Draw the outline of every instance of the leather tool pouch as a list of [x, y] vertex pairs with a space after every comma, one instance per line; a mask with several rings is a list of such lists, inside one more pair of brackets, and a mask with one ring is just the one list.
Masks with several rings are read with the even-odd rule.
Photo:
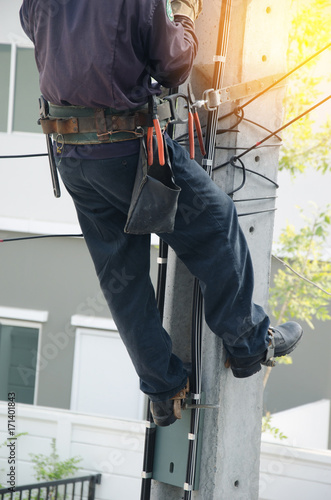
[[166, 142], [164, 138], [165, 164], [161, 166], [158, 161], [157, 146], [155, 137], [153, 137], [154, 163], [150, 166], [147, 165], [147, 155], [144, 139], [141, 140], [139, 161], [127, 221], [123, 232], [134, 234], [165, 233], [171, 233], [174, 229], [175, 217], [177, 209], [179, 195], [181, 188], [175, 184], [167, 147]]

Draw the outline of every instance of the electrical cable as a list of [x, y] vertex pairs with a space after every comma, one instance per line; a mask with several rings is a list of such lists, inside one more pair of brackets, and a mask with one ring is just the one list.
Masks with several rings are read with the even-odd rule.
[[235, 115], [237, 118], [237, 120], [235, 124], [229, 128], [227, 129], [219, 129], [217, 132], [217, 134], [223, 133], [229, 131], [234, 131], [235, 127], [237, 127], [244, 119], [244, 110], [239, 107], [236, 107], [232, 112], [226, 115], [219, 117], [218, 120], [219, 121], [228, 116], [230, 116]]
[[241, 165], [241, 167], [240, 167], [235, 164], [235, 160], [233, 156], [233, 159], [230, 160], [230, 164], [236, 168], [242, 168], [243, 174], [243, 178], [241, 184], [236, 188], [232, 191], [228, 193], [227, 192], [228, 196], [231, 196], [236, 192], [243, 188], [245, 184], [246, 180], [246, 169], [244, 164], [239, 158], [239, 161]]
[[[249, 149], [246, 147], [241, 147], [235, 146], [231, 147], [221, 146], [215, 146], [215, 149], [218, 150], [232, 151], [233, 150], [244, 150]], [[265, 145], [257, 146], [256, 149], [269, 148], [278, 147], [282, 145], [283, 144], [273, 144], [267, 145], [263, 144]]]
[[281, 77], [274, 82], [265, 89], [260, 92], [254, 96], [252, 98], [242, 105], [239, 107], [242, 109], [263, 95], [271, 89], [287, 78], [299, 69], [326, 50], [331, 47], [331, 43], [330, 43], [325, 46], [298, 65]]
[[[229, 197], [239, 190], [244, 186], [246, 179], [246, 172], [249, 172], [255, 175], [257, 175], [267, 180], [272, 183], [278, 188], [279, 186], [276, 182], [260, 173], [246, 168], [241, 159], [245, 155], [253, 150], [261, 147], [263, 143], [280, 132], [323, 104], [331, 98], [331, 94], [297, 116], [275, 131], [271, 133], [263, 139], [259, 141], [254, 145], [244, 150], [241, 154], [234, 156], [228, 161], [218, 166], [214, 167], [213, 171], [215, 171], [229, 164], [229, 163], [236, 168], [242, 168], [243, 172], [243, 180], [239, 187], [234, 189], [232, 192], [228, 193]], [[45, 235], [30, 237], [25, 237], [5, 239], [0, 240], [1, 243], [12, 241], [18, 241], [34, 239], [38, 239], [56, 237], [82, 237], [82, 235], [74, 234], [62, 235]], [[27, 155], [1, 156], [0, 158], [22, 158], [36, 156], [47, 156], [47, 154], [41, 153], [43, 154]], [[236, 161], [240, 162], [241, 166], [236, 165]], [[215, 145], [213, 149], [217, 149]], [[213, 115], [216, 113], [213, 110]], [[211, 145], [209, 140], [209, 147]], [[231, 147], [226, 149], [232, 149]], [[255, 123], [253, 124], [260, 125]]]
[[[246, 172], [252, 173], [252, 174], [260, 177], [266, 180], [274, 185], [277, 189], [279, 188], [279, 184], [278, 184], [273, 180], [261, 173], [247, 168], [246, 166], [245, 168]], [[234, 164], [235, 168], [242, 168], [240, 167]]]
[[[325, 46], [298, 65], [281, 77], [274, 82], [265, 89], [254, 96], [252, 98], [242, 105], [237, 107], [236, 110], [233, 111], [218, 118], [218, 120], [221, 120], [232, 115], [237, 113], [239, 109], [241, 112], [245, 107], [263, 95], [271, 89], [287, 78], [299, 69], [326, 50], [331, 47], [331, 42]], [[40, 153], [36, 154], [16, 155], [10, 155], [0, 156], [0, 159], [23, 158], [48, 156], [48, 153]], [[182, 136], [181, 136], [177, 138], [178, 142]], [[250, 120], [244, 119], [248, 122]], [[261, 126], [256, 123], [256, 125]]]
[[224, 115], [219, 118], [219, 120], [224, 119], [232, 115], [239, 109], [243, 109], [250, 104], [276, 86], [295, 72], [308, 63], [323, 52], [331, 47], [331, 42], [313, 54], [308, 58], [278, 79], [271, 84], [260, 92], [255, 95], [245, 103], [239, 106], [235, 110]]
[[331, 292], [328, 291], [323, 288], [316, 283], [310, 280], [303, 275], [298, 272], [291, 266], [287, 263], [278, 257], [273, 254], [272, 257], [282, 264], [283, 266], [287, 268], [294, 274], [302, 280], [305, 281], [314, 287], [315, 287], [324, 293], [330, 296], [331, 296]]
[[[235, 161], [241, 158], [248, 153], [255, 149], [271, 138], [294, 123], [326, 102], [331, 99], [331, 95], [328, 96], [309, 108], [305, 111], [288, 122], [252, 146], [240, 154], [234, 157]], [[232, 159], [214, 168], [216, 170], [225, 166], [229, 164]]]
[[[194, 283], [192, 324], [191, 337], [191, 351], [192, 369], [191, 392], [193, 405], [199, 405], [201, 400], [201, 351], [203, 316], [203, 298], [199, 282], [196, 278]], [[221, 5], [216, 52], [214, 59], [213, 88], [220, 89], [223, 81], [225, 69], [225, 63], [228, 47], [231, 10], [231, 0], [223, 0]], [[192, 492], [194, 485], [195, 473], [197, 457], [197, 448], [200, 411], [198, 406], [191, 409], [190, 431], [188, 456], [184, 489], [184, 500], [190, 500], [192, 497]], [[205, 148], [206, 154], [202, 161], [202, 165], [210, 177], [212, 176], [212, 166], [214, 158], [216, 141], [218, 109], [208, 111], [207, 123], [205, 137]]]
[[[214, 171], [226, 165], [230, 164], [235, 168], [242, 169], [243, 171], [243, 179], [240, 185], [232, 191], [228, 193], [227, 192], [228, 196], [231, 196], [236, 192], [243, 188], [245, 184], [246, 180], [246, 173], [248, 172], [252, 174], [260, 177], [266, 180], [271, 183], [278, 189], [279, 185], [273, 180], [261, 173], [247, 168], [245, 166], [241, 159], [233, 156], [230, 159], [226, 164], [223, 164], [214, 168], [213, 171]], [[239, 160], [240, 165], [236, 165], [236, 160]], [[245, 200], [248, 201], [250, 200]]]
[[20, 237], [10, 238], [0, 239], [0, 243], [29, 240], [41, 239], [52, 238], [56, 238], [71, 237], [69, 238], [78, 237], [83, 237], [83, 234], [50, 234], [46, 235], [40, 235], [36, 236]]
[[254, 125], [268, 132], [274, 134], [272, 135], [280, 141], [282, 141], [282, 138], [276, 134], [271, 131], [271, 130], [264, 126], [252, 120], [245, 118], [243, 118], [243, 121], [245, 121]]
[[36, 153], [38, 154], [33, 154], [15, 155], [10, 155], [0, 156], [0, 159], [13, 159], [24, 158], [39, 157], [43, 157], [48, 156], [48, 153]]

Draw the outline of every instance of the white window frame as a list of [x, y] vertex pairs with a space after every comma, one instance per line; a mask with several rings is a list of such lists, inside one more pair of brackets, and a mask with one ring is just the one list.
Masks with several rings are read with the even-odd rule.
[[37, 399], [39, 387], [39, 374], [42, 332], [42, 325], [48, 321], [48, 311], [43, 311], [0, 306], [0, 323], [5, 326], [13, 326], [38, 329], [39, 333], [38, 334], [37, 357], [36, 362], [36, 376], [34, 390], [33, 406], [37, 404]]
[[13, 124], [14, 106], [15, 90], [16, 70], [17, 48], [17, 44], [12, 42], [11, 47], [10, 72], [9, 85], [8, 111], [7, 126], [7, 133], [13, 133]]

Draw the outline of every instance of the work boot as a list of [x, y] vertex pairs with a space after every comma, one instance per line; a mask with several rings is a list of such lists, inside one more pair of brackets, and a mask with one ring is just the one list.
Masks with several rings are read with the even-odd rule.
[[275, 358], [284, 356], [292, 352], [298, 344], [302, 337], [303, 331], [300, 325], [294, 322], [288, 322], [276, 327], [270, 327], [268, 331], [269, 345], [266, 351], [262, 355], [246, 358], [236, 358], [229, 354], [226, 363], [226, 367], [231, 367], [233, 374], [236, 378], [246, 378], [256, 373], [261, 370], [261, 365], [270, 366], [275, 366]]
[[168, 400], [155, 402], [151, 401], [150, 404], [150, 408], [153, 418], [155, 424], [162, 427], [168, 426], [174, 423], [177, 419], [181, 419], [181, 409], [183, 401], [186, 398], [189, 391], [189, 382], [188, 380], [186, 386], [182, 389], [172, 398]]

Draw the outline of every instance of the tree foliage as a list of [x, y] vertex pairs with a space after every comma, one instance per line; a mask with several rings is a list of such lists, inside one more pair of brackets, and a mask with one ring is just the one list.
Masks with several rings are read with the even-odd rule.
[[[303, 275], [321, 288], [331, 289], [331, 264], [325, 260], [326, 239], [330, 233], [330, 208], [318, 212], [317, 206], [311, 218], [306, 220], [306, 225], [298, 231], [292, 225], [287, 225], [280, 237], [277, 247], [277, 254], [284, 258], [286, 265], [293, 266], [298, 273]], [[331, 118], [319, 107], [316, 111], [306, 116], [285, 130], [283, 138], [284, 144], [281, 150], [280, 169], [287, 169], [294, 175], [310, 166], [324, 173], [331, 170], [330, 154]], [[331, 297], [291, 272], [288, 267], [279, 269], [274, 278], [274, 285], [270, 292], [270, 309], [278, 324], [291, 319], [307, 322], [312, 329], [314, 319], [325, 320], [330, 319], [328, 308]], [[292, 0], [292, 29], [290, 30], [288, 56], [289, 67], [293, 68], [330, 43], [331, 7], [329, 0]], [[326, 71], [315, 71], [320, 55], [291, 76], [291, 80], [288, 86], [286, 102], [286, 121], [293, 119], [319, 100], [323, 89], [322, 84], [331, 79]], [[284, 358], [283, 363], [291, 358]]]
[[51, 452], [48, 456], [41, 454], [30, 454], [35, 472], [35, 476], [38, 481], [50, 481], [67, 478], [74, 475], [78, 468], [76, 465], [82, 460], [78, 457], [73, 457], [63, 461], [60, 461], [56, 449], [56, 444], [55, 439], [52, 439], [51, 448]]
[[[293, 124], [283, 132], [283, 145], [280, 156], [280, 169], [287, 169], [294, 175], [305, 170], [309, 165], [324, 172], [331, 169], [330, 155], [331, 119], [324, 110], [328, 109], [324, 105]], [[331, 7], [329, 0], [292, 0], [292, 23], [289, 37], [288, 64], [290, 70], [330, 43]], [[320, 59], [331, 51], [330, 47], [326, 52], [315, 58], [292, 75], [287, 87], [286, 106], [286, 122], [294, 118], [326, 96], [323, 92], [323, 86], [331, 80], [330, 71], [321, 67]]]
[[262, 421], [262, 432], [264, 432], [272, 435], [274, 438], [282, 440], [286, 440], [287, 436], [283, 434], [279, 428], [272, 426], [271, 421], [272, 421], [272, 417], [270, 413], [271, 412], [267, 412], [265, 416], [263, 416]]
[[[331, 212], [330, 208], [319, 212], [316, 207], [314, 215], [310, 218], [306, 218], [306, 225], [299, 230], [295, 230], [294, 226], [288, 225], [282, 233], [279, 239], [279, 245], [277, 252], [289, 267], [279, 268], [274, 278], [274, 285], [270, 291], [269, 305], [273, 315], [276, 319], [278, 324], [295, 318], [306, 322], [314, 330], [313, 319], [324, 320], [331, 319], [328, 308], [331, 294], [331, 262], [325, 259], [325, 243], [330, 231], [331, 219]], [[294, 274], [289, 268], [293, 268], [299, 274]], [[327, 290], [330, 294], [325, 293], [322, 289]], [[302, 279], [304, 276], [307, 280]]]

